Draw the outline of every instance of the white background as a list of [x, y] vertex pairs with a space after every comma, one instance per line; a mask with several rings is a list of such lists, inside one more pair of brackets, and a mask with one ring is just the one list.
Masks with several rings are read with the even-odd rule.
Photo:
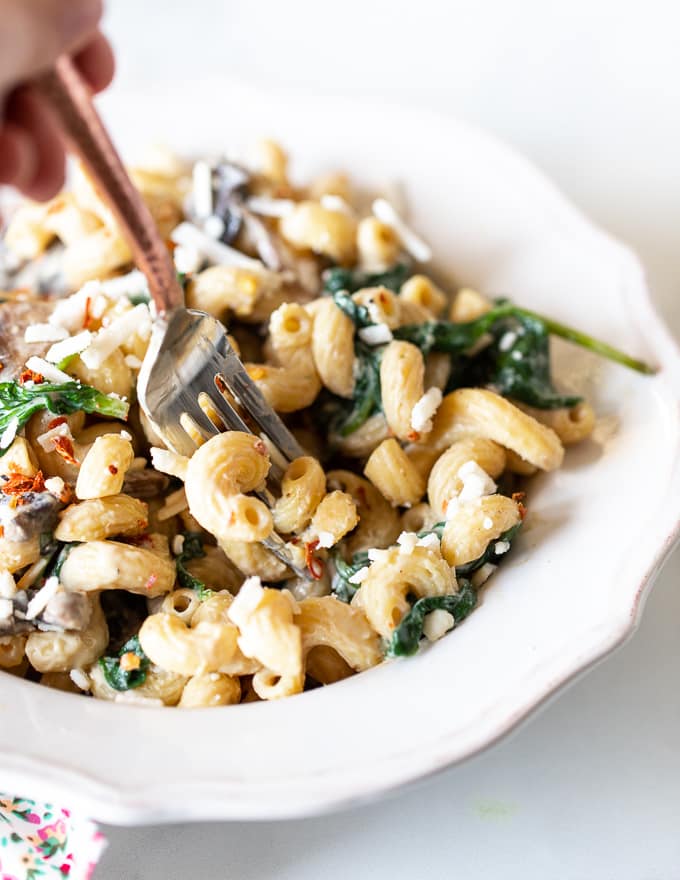
[[[219, 74], [295, 90], [373, 96], [465, 116], [497, 132], [532, 158], [593, 218], [631, 244], [644, 260], [658, 307], [680, 337], [680, 18], [673, 0], [599, 0], [562, 2], [519, 0], [420, 0], [413, 2], [283, 0], [110, 0], [106, 25], [120, 58], [117, 88]], [[338, 878], [494, 878], [532, 880], [677, 880], [680, 876], [680, 556], [676, 553], [660, 576], [634, 640], [566, 692], [507, 741], [474, 760], [381, 803], [337, 815], [307, 821], [136, 829], [105, 829], [110, 843], [95, 880], [228, 880], [334, 880]], [[628, 537], [602, 552], [624, 552]]]

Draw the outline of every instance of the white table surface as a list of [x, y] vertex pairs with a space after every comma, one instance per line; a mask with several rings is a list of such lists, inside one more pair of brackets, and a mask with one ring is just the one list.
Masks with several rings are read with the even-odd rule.
[[[466, 116], [499, 133], [543, 167], [591, 217], [633, 245], [646, 265], [657, 304], [676, 334], [680, 335], [680, 65], [677, 4], [670, 0], [598, 0], [562, 2], [427, 0], [346, 0], [334, 5], [303, 0], [191, 0], [110, 0], [106, 27], [119, 53], [119, 87], [127, 89], [139, 82], [226, 73], [248, 81], [307, 90], [376, 95]], [[657, 581], [636, 637], [501, 744], [466, 764], [372, 806], [308, 821], [132, 829], [105, 828], [110, 844], [94, 880], [225, 880], [309, 880], [343, 878], [550, 878], [554, 880], [668, 880], [680, 878], [680, 595], [680, 555], [676, 552]]]

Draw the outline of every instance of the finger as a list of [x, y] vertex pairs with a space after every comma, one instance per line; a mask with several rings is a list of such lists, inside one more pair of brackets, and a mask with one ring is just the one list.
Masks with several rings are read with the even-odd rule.
[[31, 136], [23, 129], [13, 123], [9, 123], [0, 128], [0, 183], [14, 186], [21, 189], [31, 184], [36, 175], [38, 164], [38, 155]]
[[73, 53], [83, 47], [95, 31], [102, 14], [102, 0], [8, 0], [0, 0], [0, 87], [7, 88], [16, 83], [21, 82], [50, 67], [59, 55], [65, 52]]
[[8, 104], [7, 113], [8, 119], [28, 136], [36, 156], [36, 162], [32, 178], [23, 183], [19, 188], [30, 198], [41, 201], [51, 198], [63, 187], [65, 178], [65, 153], [58, 127], [46, 102], [35, 90], [29, 87], [24, 87], [14, 92]]
[[81, 73], [89, 83], [92, 89], [96, 92], [103, 90], [108, 86], [113, 78], [115, 67], [114, 55], [108, 40], [98, 31], [91, 41], [73, 57]]

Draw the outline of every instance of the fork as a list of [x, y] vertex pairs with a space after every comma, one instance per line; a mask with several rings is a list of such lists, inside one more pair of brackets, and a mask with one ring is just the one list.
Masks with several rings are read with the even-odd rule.
[[[88, 87], [69, 58], [61, 56], [52, 69], [37, 79], [36, 86], [48, 101], [72, 150], [79, 156], [114, 215], [131, 248], [135, 261], [146, 277], [158, 317], [154, 324], [150, 346], [139, 374], [137, 390], [139, 403], [166, 444], [178, 454], [190, 456], [198, 444], [225, 429], [257, 433], [266, 443], [271, 455], [269, 486], [278, 490], [283, 472], [293, 459], [305, 453], [251, 380], [228, 339], [224, 325], [204, 312], [184, 308], [184, 294], [169, 252], [144, 201], [130, 179], [104, 125], [93, 104]], [[301, 578], [310, 579], [308, 570], [297, 565], [282, 538], [275, 532], [262, 543]], [[268, 487], [256, 494], [270, 507], [275, 499]]]

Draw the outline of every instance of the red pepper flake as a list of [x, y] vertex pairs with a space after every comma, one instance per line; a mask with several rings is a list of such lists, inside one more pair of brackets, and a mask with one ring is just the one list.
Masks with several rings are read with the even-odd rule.
[[60, 416], [48, 422], [47, 429], [51, 430], [62, 424], [66, 424], [67, 420], [65, 416]]
[[512, 500], [518, 505], [518, 509], [521, 520], [525, 519], [527, 512], [526, 506], [522, 503], [526, 496], [526, 492], [514, 492], [511, 496]]
[[109, 463], [108, 468], [109, 472], [113, 475], [116, 475], [118, 472], [118, 468], [114, 465]]
[[70, 438], [65, 436], [60, 436], [53, 439], [54, 447], [54, 451], [62, 457], [66, 461], [71, 464], [75, 465], [79, 464], [74, 455], [74, 451], [72, 442]]
[[412, 429], [407, 435], [406, 439], [411, 442], [418, 442], [421, 436], [419, 432]]
[[158, 576], [153, 572], [149, 577], [145, 585], [145, 590], [150, 590], [158, 580]]
[[8, 495], [19, 496], [31, 492], [42, 492], [45, 488], [43, 475], [41, 471], [38, 471], [34, 478], [17, 472], [10, 473], [9, 477], [4, 483], [1, 488], [2, 493]]
[[26, 367], [21, 373], [18, 380], [21, 385], [25, 384], [26, 382], [31, 381], [36, 384], [40, 384], [45, 381], [42, 375], [31, 370]]
[[214, 379], [215, 385], [220, 392], [224, 394], [228, 391], [227, 385], [222, 377], [218, 373]]
[[0, 537], [1, 539], [4, 535], [4, 526], [2, 525], [0, 525]]
[[87, 296], [86, 300], [84, 312], [83, 329], [90, 329], [90, 325], [93, 319], [91, 313], [91, 306], [92, 302], [91, 297]]
[[314, 551], [320, 542], [317, 538], [312, 541], [305, 544], [305, 560], [307, 568], [314, 579], [318, 580], [323, 576], [324, 568], [323, 561], [314, 556]]
[[65, 484], [63, 489], [59, 496], [60, 502], [64, 504], [68, 504], [72, 502], [74, 497], [74, 493], [70, 485]]
[[141, 659], [135, 652], [126, 652], [121, 656], [119, 664], [121, 669], [127, 672], [139, 669], [141, 665]]
[[2, 371], [3, 370], [5, 365], [4, 364], [0, 362], [0, 371]]

